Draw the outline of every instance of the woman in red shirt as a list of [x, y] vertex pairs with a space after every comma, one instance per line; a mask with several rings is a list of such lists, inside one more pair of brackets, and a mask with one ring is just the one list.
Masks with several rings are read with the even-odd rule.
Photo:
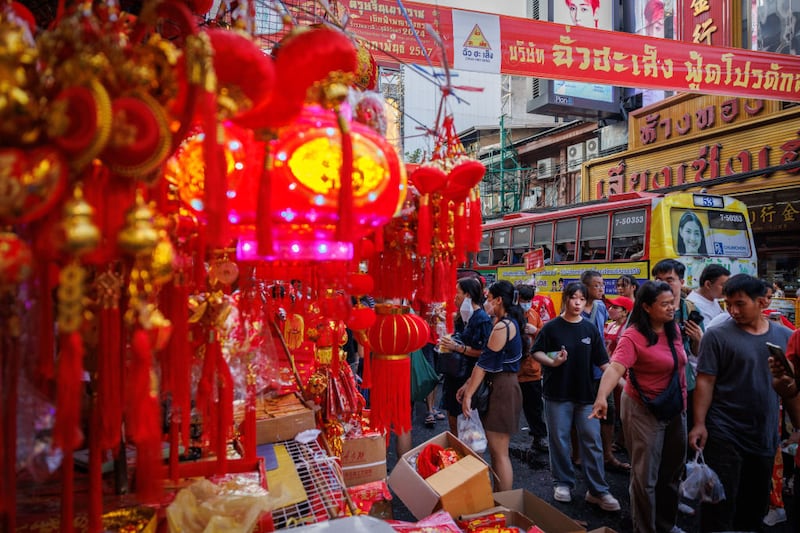
[[[591, 416], [605, 419], [607, 408], [607, 397], [625, 373], [629, 371], [633, 377], [626, 382], [621, 401], [621, 421], [632, 464], [630, 483], [631, 511], [634, 531], [649, 533], [671, 530], [675, 525], [679, 503], [678, 486], [685, 461], [687, 441], [685, 404], [686, 398], [685, 366], [687, 361], [679, 330], [674, 320], [675, 313], [674, 296], [669, 284], [659, 281], [648, 281], [640, 287], [631, 315], [629, 325], [620, 337], [610, 363], [603, 375]], [[643, 402], [640, 393], [651, 400], [664, 391], [677, 371], [684, 407], [667, 420], [657, 418]]]

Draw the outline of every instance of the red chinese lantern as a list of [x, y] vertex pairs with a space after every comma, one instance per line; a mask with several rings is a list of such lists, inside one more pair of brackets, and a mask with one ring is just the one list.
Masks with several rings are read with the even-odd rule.
[[[270, 258], [284, 260], [320, 260], [333, 259], [348, 260], [353, 257], [353, 244], [370, 231], [389, 221], [406, 195], [406, 176], [395, 149], [382, 137], [369, 128], [356, 123], [348, 124], [352, 145], [352, 203], [346, 211], [352, 231], [343, 239], [337, 227], [343, 223], [340, 206], [341, 168], [346, 163], [342, 148], [342, 136], [336, 114], [316, 106], [306, 106], [300, 117], [290, 126], [283, 129], [278, 139], [270, 144], [273, 161], [269, 178], [272, 198], [280, 198], [280, 202], [274, 202], [269, 217], [272, 244]], [[251, 204], [249, 209], [243, 208], [239, 215], [239, 242], [237, 252], [240, 259], [254, 258], [257, 199], [251, 195], [238, 195]]]
[[411, 314], [409, 307], [386, 304], [379, 304], [375, 306], [376, 322], [369, 330], [368, 337], [372, 352], [372, 385], [371, 394], [372, 424], [377, 430], [393, 430], [399, 434], [411, 429], [411, 372], [410, 353], [422, 347], [427, 341], [429, 333], [427, 324], [421, 317]]
[[9, 224], [19, 224], [35, 220], [43, 216], [61, 199], [66, 186], [68, 175], [68, 167], [65, 159], [59, 150], [49, 145], [29, 150], [10, 148], [0, 149], [0, 167], [5, 170], [0, 175], [0, 223]]

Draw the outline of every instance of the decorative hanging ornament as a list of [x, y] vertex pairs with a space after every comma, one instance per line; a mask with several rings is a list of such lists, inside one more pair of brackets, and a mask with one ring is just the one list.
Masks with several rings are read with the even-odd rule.
[[45, 146], [28, 150], [9, 148], [0, 148], [0, 168], [5, 169], [0, 174], [0, 224], [21, 224], [41, 218], [59, 201], [65, 189], [68, 176], [68, 166], [60, 151], [52, 147]]
[[410, 353], [424, 346], [427, 341], [429, 333], [428, 326], [424, 319], [411, 313], [409, 307], [384, 304], [375, 305], [376, 321], [369, 330], [368, 337], [372, 352], [372, 387], [370, 397], [371, 401], [373, 426], [380, 430], [393, 430], [400, 434], [411, 429], [410, 364]]
[[24, 281], [29, 277], [32, 271], [33, 259], [33, 255], [29, 246], [14, 233], [4, 231], [0, 233], [0, 288], [15, 286]]
[[[389, 221], [406, 195], [406, 176], [395, 150], [386, 140], [367, 127], [357, 124], [350, 124], [353, 149], [352, 160], [352, 203], [346, 207], [354, 223], [352, 232], [344, 239], [338, 238], [337, 227], [340, 223], [340, 173], [342, 162], [342, 136], [334, 113], [315, 106], [307, 106], [296, 122], [282, 130], [280, 136], [269, 146], [274, 159], [270, 180], [272, 197], [282, 199], [271, 211], [272, 259], [297, 260], [352, 259], [353, 243], [369, 232]], [[256, 220], [256, 199], [237, 190], [233, 193], [243, 201], [242, 210], [234, 213], [238, 221], [239, 242], [237, 252], [240, 259], [251, 260], [257, 258], [254, 231]]]

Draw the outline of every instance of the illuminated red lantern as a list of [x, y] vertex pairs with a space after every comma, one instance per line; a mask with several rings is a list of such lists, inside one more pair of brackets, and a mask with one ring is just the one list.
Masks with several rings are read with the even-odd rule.
[[363, 273], [351, 273], [348, 277], [349, 293], [355, 295], [361, 295], [372, 294], [374, 290], [374, 280], [371, 275]]
[[372, 352], [372, 387], [370, 395], [373, 427], [387, 431], [392, 429], [399, 434], [411, 429], [411, 376], [410, 353], [421, 348], [427, 341], [429, 332], [427, 323], [420, 317], [411, 313], [409, 307], [386, 304], [379, 304], [375, 306], [376, 322], [369, 330], [368, 337]]
[[351, 309], [350, 314], [346, 323], [349, 328], [354, 331], [365, 330], [374, 325], [376, 318], [376, 314], [373, 308], [358, 306]]
[[[266, 258], [286, 260], [320, 260], [333, 259], [348, 260], [353, 257], [353, 244], [369, 232], [387, 223], [406, 196], [406, 176], [394, 147], [371, 129], [356, 123], [349, 124], [349, 134], [352, 141], [352, 204], [346, 211], [352, 222], [353, 231], [344, 239], [337, 236], [337, 226], [341, 223], [340, 196], [340, 172], [343, 162], [340, 126], [334, 113], [317, 106], [306, 106], [302, 114], [293, 124], [282, 129], [279, 137], [269, 147], [273, 163], [269, 176], [271, 198], [281, 201], [273, 201], [270, 214], [271, 251]], [[240, 213], [237, 256], [244, 260], [257, 258], [254, 232], [257, 210], [257, 198], [249, 196], [241, 198], [251, 206]]]

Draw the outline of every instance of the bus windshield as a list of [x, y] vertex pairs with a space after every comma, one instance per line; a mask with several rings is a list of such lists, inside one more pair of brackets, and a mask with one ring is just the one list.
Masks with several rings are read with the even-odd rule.
[[751, 253], [749, 235], [745, 215], [740, 212], [729, 211], [673, 208], [670, 216], [672, 223], [675, 251], [678, 255], [701, 256], [749, 257]]

